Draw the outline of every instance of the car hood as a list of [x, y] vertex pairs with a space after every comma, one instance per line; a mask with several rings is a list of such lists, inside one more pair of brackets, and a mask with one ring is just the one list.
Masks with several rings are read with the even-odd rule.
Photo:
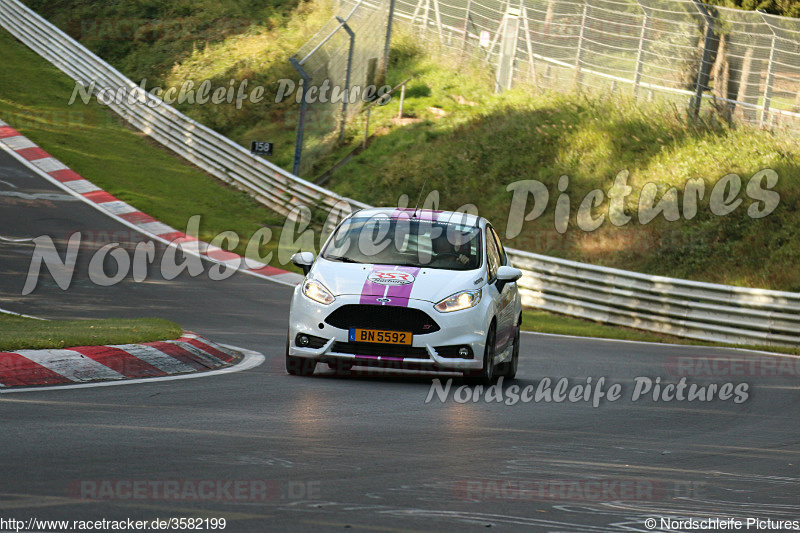
[[485, 282], [485, 276], [482, 269], [459, 271], [430, 268], [407, 267], [401, 266], [345, 263], [330, 261], [320, 258], [315, 263], [308, 277], [321, 281], [335, 296], [348, 295], [360, 295], [363, 303], [374, 303], [373, 299], [381, 298], [398, 299], [416, 299], [435, 303], [459, 291], [479, 289]]

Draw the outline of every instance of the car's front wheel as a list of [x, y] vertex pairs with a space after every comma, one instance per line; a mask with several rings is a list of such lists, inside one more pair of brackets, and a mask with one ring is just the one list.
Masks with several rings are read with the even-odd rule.
[[470, 383], [487, 385], [491, 384], [495, 376], [494, 358], [495, 354], [496, 328], [494, 322], [490, 327], [487, 337], [485, 347], [483, 361], [483, 368], [475, 373], [468, 376]]
[[291, 375], [309, 376], [313, 374], [317, 364], [315, 360], [311, 359], [293, 356], [289, 355], [289, 340], [287, 336], [286, 347], [286, 358], [285, 363], [286, 371]]
[[516, 328], [515, 336], [513, 341], [512, 356], [511, 361], [501, 363], [496, 370], [496, 374], [510, 380], [515, 378], [517, 372], [520, 346], [520, 332], [521, 326], [518, 324]]

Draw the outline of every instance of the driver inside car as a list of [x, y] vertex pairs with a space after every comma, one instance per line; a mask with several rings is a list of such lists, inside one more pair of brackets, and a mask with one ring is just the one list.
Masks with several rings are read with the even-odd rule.
[[443, 234], [431, 240], [432, 250], [434, 255], [433, 259], [439, 262], [449, 262], [454, 261], [463, 266], [469, 264], [470, 258], [462, 252], [469, 252], [469, 245], [455, 245], [450, 242], [446, 234]]

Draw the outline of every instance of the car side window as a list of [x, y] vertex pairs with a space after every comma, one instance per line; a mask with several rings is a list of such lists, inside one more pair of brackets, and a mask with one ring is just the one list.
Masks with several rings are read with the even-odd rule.
[[507, 258], [504, 248], [500, 239], [493, 228], [489, 227], [491, 234], [496, 245], [497, 250], [499, 255], [500, 265], [508, 265]]
[[487, 261], [488, 277], [490, 281], [495, 279], [501, 260], [496, 241], [492, 234], [493, 232], [490, 227], [487, 227], [486, 237], [487, 248]]

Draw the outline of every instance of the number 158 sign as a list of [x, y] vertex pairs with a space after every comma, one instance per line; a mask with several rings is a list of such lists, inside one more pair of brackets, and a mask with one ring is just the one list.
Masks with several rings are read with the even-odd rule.
[[269, 156], [273, 154], [273, 143], [269, 142], [251, 141], [251, 153], [254, 155], [265, 155]]

